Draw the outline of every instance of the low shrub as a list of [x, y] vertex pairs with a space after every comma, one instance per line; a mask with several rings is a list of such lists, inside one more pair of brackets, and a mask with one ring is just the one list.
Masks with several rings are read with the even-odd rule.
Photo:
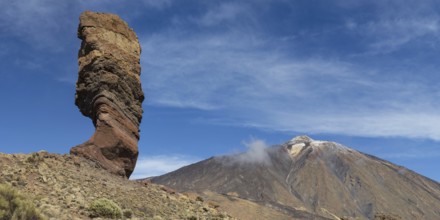
[[38, 153], [32, 153], [31, 155], [27, 157], [26, 161], [29, 163], [36, 165], [37, 165], [44, 160], [43, 156]]
[[0, 184], [0, 220], [45, 220], [39, 213], [36, 209], [33, 203], [24, 196], [17, 192], [15, 189], [8, 185], [4, 184]]
[[123, 209], [125, 210], [122, 210], [122, 213], [125, 218], [131, 218], [133, 214], [131, 210], [127, 209]]
[[114, 202], [108, 199], [104, 198], [99, 198], [101, 199], [93, 200], [89, 207], [90, 215], [92, 217], [97, 217], [116, 218], [121, 218], [122, 216], [122, 211], [120, 207]]

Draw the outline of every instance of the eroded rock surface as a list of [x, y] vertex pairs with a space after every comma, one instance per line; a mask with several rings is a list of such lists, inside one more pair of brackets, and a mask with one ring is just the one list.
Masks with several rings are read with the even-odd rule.
[[78, 36], [82, 41], [78, 56], [79, 66], [79, 75], [76, 87], [75, 103], [79, 108], [82, 114], [92, 119], [96, 130], [92, 137], [86, 142], [70, 149], [70, 153], [82, 156], [95, 161], [102, 167], [113, 173], [129, 177], [133, 171], [137, 160], [138, 154], [139, 127], [143, 113], [142, 104], [144, 97], [140, 80], [140, 55], [141, 49], [136, 34], [123, 20], [116, 15], [86, 11], [81, 14], [78, 30]]

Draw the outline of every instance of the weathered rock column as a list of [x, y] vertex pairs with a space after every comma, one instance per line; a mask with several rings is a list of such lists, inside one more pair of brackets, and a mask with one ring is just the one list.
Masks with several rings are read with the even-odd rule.
[[116, 15], [86, 11], [81, 14], [78, 30], [78, 36], [82, 41], [78, 56], [79, 66], [79, 75], [76, 87], [75, 103], [79, 108], [82, 114], [92, 119], [96, 129], [94, 135], [86, 142], [72, 148], [69, 153], [82, 156], [97, 162], [102, 167], [116, 174], [129, 177], [133, 171], [137, 160], [138, 154], [139, 127], [142, 117], [142, 104], [144, 97], [140, 80], [140, 55], [141, 49], [136, 34], [125, 22]]

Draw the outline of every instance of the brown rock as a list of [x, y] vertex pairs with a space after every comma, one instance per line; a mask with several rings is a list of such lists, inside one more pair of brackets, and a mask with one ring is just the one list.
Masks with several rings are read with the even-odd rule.
[[80, 155], [97, 162], [100, 166], [113, 173], [129, 177], [133, 171], [137, 160], [138, 154], [139, 127], [143, 113], [142, 104], [144, 97], [140, 80], [140, 55], [141, 49], [136, 34], [125, 22], [116, 15], [86, 11], [81, 14], [78, 30], [78, 36], [82, 41], [78, 56], [79, 66], [79, 75], [76, 87], [76, 94], [75, 103], [79, 108], [82, 114], [92, 119], [96, 130], [92, 137], [86, 142], [70, 149], [71, 154]]
[[162, 185], [161, 189], [166, 192], [170, 194], [174, 194], [177, 192], [175, 190], [169, 187], [163, 186]]
[[393, 214], [380, 213], [376, 213], [374, 217], [374, 220], [401, 220], [402, 218], [400, 216]]

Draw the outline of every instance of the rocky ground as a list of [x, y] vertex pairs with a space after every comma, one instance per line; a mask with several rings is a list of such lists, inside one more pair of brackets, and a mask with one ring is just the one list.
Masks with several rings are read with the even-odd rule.
[[102, 198], [106, 198], [113, 201], [123, 209], [131, 213], [132, 217], [127, 219], [234, 219], [221, 210], [218, 204], [203, 202], [203, 199], [194, 195], [176, 193], [172, 190], [165, 187], [147, 182], [135, 182], [109, 173], [101, 168], [96, 164], [83, 158], [70, 155], [51, 154], [46, 152], [39, 152], [30, 154], [0, 154], [0, 184], [10, 184], [21, 193], [26, 195], [32, 200], [41, 214], [49, 219], [70, 219], [91, 219], [89, 208], [92, 201]]

